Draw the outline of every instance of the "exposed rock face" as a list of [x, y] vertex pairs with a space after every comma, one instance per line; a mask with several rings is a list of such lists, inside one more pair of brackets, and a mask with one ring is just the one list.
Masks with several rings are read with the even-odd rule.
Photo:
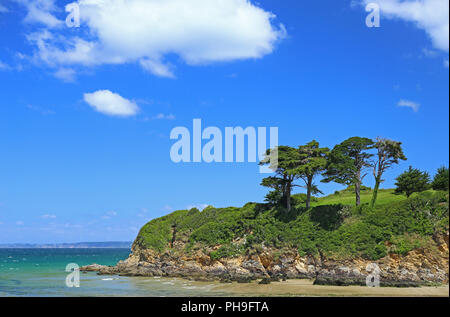
[[127, 260], [121, 261], [114, 267], [101, 266], [96, 264], [82, 267], [80, 271], [95, 271], [99, 274], [111, 275], [116, 274], [127, 276], [155, 276], [178, 277], [199, 280], [246, 281], [262, 278], [314, 278], [316, 284], [339, 285], [366, 285], [366, 279], [374, 274], [374, 267], [367, 266], [374, 262], [379, 270], [379, 280], [381, 286], [417, 286], [433, 283], [448, 283], [449, 261], [449, 233], [433, 237], [436, 244], [435, 250], [419, 249], [414, 250], [403, 256], [392, 254], [376, 261], [370, 261], [362, 259], [338, 260], [323, 258], [319, 259], [310, 256], [302, 257], [294, 250], [286, 251], [281, 255], [275, 256], [280, 250], [265, 248], [257, 254], [217, 260], [213, 260], [203, 252], [188, 255], [180, 252], [159, 254], [149, 249], [144, 249], [134, 243], [132, 252]]

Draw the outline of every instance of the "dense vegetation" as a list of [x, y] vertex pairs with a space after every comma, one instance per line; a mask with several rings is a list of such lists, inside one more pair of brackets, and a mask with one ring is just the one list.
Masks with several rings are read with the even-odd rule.
[[[353, 188], [322, 198], [312, 198], [312, 207], [305, 208], [305, 194], [292, 195], [293, 205], [289, 213], [282, 207], [266, 204], [249, 203], [241, 208], [220, 208], [208, 207], [202, 211], [195, 209], [178, 211], [164, 217], [151, 221], [142, 228], [136, 240], [138, 245], [160, 252], [193, 252], [197, 250], [207, 252], [212, 259], [216, 259], [259, 251], [263, 246], [275, 248], [279, 250], [296, 248], [301, 255], [330, 256], [337, 258], [346, 258], [361, 257], [373, 260], [383, 257], [389, 252], [404, 254], [417, 247], [431, 247], [433, 234], [448, 230], [448, 192], [431, 190], [414, 194], [409, 199], [402, 195], [394, 194], [394, 190], [381, 190], [379, 194], [379, 203], [372, 209], [368, 203], [373, 195], [371, 190], [363, 187], [361, 197], [362, 205], [358, 207], [346, 203], [352, 200]], [[175, 242], [181, 242], [182, 249], [173, 248]]]

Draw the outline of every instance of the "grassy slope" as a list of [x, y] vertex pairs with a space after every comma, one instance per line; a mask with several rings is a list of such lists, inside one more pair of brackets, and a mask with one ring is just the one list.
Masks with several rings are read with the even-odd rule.
[[[338, 204], [349, 205], [355, 205], [355, 194], [351, 191], [344, 190], [344, 191], [337, 192], [340, 194], [334, 194], [323, 197], [318, 199], [318, 202], [313, 202], [311, 206], [328, 205]], [[406, 195], [398, 195], [394, 194], [394, 189], [382, 189], [378, 191], [377, 201], [377, 205], [382, 205], [406, 200]], [[361, 203], [366, 204], [370, 203], [372, 196], [372, 191], [368, 190], [361, 192]]]
[[[294, 209], [288, 214], [281, 208], [273, 207], [263, 204], [249, 203], [241, 208], [219, 208], [209, 207], [201, 212], [195, 209], [177, 211], [169, 215], [151, 221], [142, 228], [136, 240], [139, 245], [161, 252], [181, 252], [171, 248], [172, 241], [182, 241], [186, 246], [182, 252], [201, 250], [209, 254], [214, 259], [239, 255], [260, 250], [262, 244], [282, 250], [286, 248], [296, 248], [300, 254], [325, 255], [341, 258], [363, 257], [370, 259], [378, 259], [390, 252], [404, 254], [414, 248], [421, 247], [431, 247], [432, 243], [431, 236], [437, 231], [448, 230], [448, 193], [429, 191], [414, 195], [408, 199], [404, 196], [393, 194], [393, 190], [382, 190], [379, 194], [379, 199], [375, 208], [371, 209], [365, 204], [370, 201], [371, 191], [362, 193], [363, 206], [359, 208], [354, 207], [354, 194], [347, 191], [316, 199], [311, 209], [304, 208], [300, 195], [294, 196]], [[390, 241], [390, 246], [386, 246], [386, 241]]]

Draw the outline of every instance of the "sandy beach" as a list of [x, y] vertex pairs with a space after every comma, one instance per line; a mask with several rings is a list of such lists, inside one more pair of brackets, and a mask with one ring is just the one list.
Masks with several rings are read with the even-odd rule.
[[386, 297], [449, 297], [449, 286], [424, 287], [414, 288], [398, 288], [384, 287], [372, 288], [360, 286], [324, 286], [314, 285], [312, 280], [298, 280], [289, 280], [281, 282], [272, 282], [271, 284], [261, 285], [256, 283], [244, 284], [235, 283], [225, 284], [221, 284], [213, 288], [214, 290], [233, 293], [243, 296], [251, 294], [250, 296], [340, 296], [352, 296], [375, 297], [385, 296]]

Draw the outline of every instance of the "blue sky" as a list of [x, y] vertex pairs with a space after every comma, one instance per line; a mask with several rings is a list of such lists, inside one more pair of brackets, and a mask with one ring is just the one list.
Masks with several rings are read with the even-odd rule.
[[[227, 4], [202, 0], [190, 0], [191, 10], [181, 13], [179, 0], [165, 0], [173, 4], [169, 9], [156, 0], [148, 12], [154, 19], [132, 16], [141, 12], [142, 0], [130, 0], [134, 9], [123, 15], [109, 8], [81, 6], [81, 28], [69, 28], [63, 23], [67, 15], [63, 7], [71, 1], [34, 0], [0, 0], [0, 243], [25, 242], [58, 242], [132, 240], [141, 226], [151, 219], [188, 206], [213, 205], [219, 207], [242, 205], [249, 201], [262, 201], [267, 190], [259, 185], [263, 176], [255, 163], [209, 164], [203, 163], [175, 164], [170, 159], [170, 131], [177, 126], [192, 128], [193, 118], [201, 118], [204, 126], [279, 127], [279, 144], [296, 146], [315, 139], [329, 148], [351, 136], [386, 137], [403, 142], [407, 160], [386, 173], [384, 188], [392, 187], [396, 176], [410, 165], [433, 174], [440, 165], [448, 165], [449, 137], [448, 0], [429, 0], [420, 3], [430, 14], [423, 16], [400, 0], [381, 0], [381, 27], [367, 28], [363, 1], [286, 1], [261, 0], [258, 5], [241, 0], [230, 0]], [[85, 95], [108, 90], [116, 108], [107, 110], [101, 101], [88, 103]], [[336, 184], [317, 184], [327, 194], [343, 187]], [[101, 20], [95, 19], [103, 10], [119, 16]], [[135, 39], [129, 37], [131, 31], [142, 36]], [[374, 184], [369, 174], [364, 185]]]

